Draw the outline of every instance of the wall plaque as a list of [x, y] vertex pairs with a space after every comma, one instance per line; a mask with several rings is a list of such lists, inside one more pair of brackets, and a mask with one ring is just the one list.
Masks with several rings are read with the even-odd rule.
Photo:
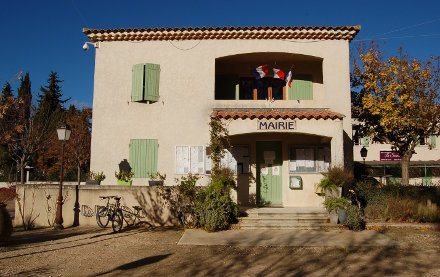
[[293, 120], [284, 120], [281, 119], [277, 120], [258, 120], [257, 123], [257, 129], [263, 131], [292, 131], [296, 129], [296, 122]]

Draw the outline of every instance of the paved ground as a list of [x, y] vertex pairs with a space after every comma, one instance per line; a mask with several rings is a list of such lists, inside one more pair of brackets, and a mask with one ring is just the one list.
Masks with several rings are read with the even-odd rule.
[[[385, 236], [367, 231], [365, 237], [375, 236], [387, 241], [395, 241], [395, 243], [372, 246], [361, 246], [357, 244], [341, 246], [290, 246], [216, 245], [178, 245], [183, 234], [183, 230], [142, 228], [127, 230], [118, 234], [111, 233], [109, 229], [85, 228], [68, 228], [60, 231], [48, 229], [14, 233], [11, 242], [6, 246], [0, 246], [0, 276], [115, 276], [123, 274], [125, 276], [204, 276], [208, 275], [259, 276], [380, 276], [388, 275], [413, 276], [440, 276], [440, 232], [429, 229], [392, 228], [388, 230], [380, 230]], [[323, 240], [324, 233], [310, 231], [305, 237], [318, 241]]]
[[351, 247], [374, 246], [395, 246], [397, 243], [388, 237], [376, 231], [368, 230], [361, 232], [354, 232], [347, 230], [312, 231], [306, 230], [231, 230], [220, 232], [210, 233], [197, 229], [187, 230], [179, 241], [178, 245], [228, 245], [251, 246], [285, 246], [308, 247]]

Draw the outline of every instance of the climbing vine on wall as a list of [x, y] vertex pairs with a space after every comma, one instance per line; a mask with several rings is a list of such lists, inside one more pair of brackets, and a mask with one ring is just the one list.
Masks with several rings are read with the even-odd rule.
[[229, 149], [230, 145], [229, 133], [224, 122], [218, 117], [213, 116], [215, 117], [211, 117], [210, 126], [210, 155], [212, 162], [212, 173], [214, 174], [219, 171], [221, 158], [225, 156], [225, 149]]

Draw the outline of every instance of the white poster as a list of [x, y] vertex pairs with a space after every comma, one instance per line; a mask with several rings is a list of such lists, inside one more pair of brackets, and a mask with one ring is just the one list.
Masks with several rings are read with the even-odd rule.
[[177, 146], [176, 149], [176, 173], [181, 174], [188, 173], [189, 171], [189, 147], [185, 146]]
[[297, 171], [297, 165], [296, 161], [290, 161], [289, 165], [290, 167], [290, 172], [294, 172]]
[[263, 175], [268, 175], [268, 168], [266, 164], [262, 164], [260, 165], [261, 167], [260, 174]]
[[275, 176], [280, 176], [280, 166], [278, 165], [274, 165], [272, 168], [272, 175]]

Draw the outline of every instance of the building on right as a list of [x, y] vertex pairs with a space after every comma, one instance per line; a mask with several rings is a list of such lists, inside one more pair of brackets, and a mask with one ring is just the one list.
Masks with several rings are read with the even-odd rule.
[[[359, 135], [359, 123], [355, 117], [352, 121], [353, 154], [354, 156], [354, 171], [356, 176], [373, 178], [383, 184], [400, 184], [401, 180], [401, 156], [397, 152], [393, 150], [391, 145], [374, 142], [370, 137], [363, 137]], [[409, 171], [409, 183], [412, 185], [422, 185], [427, 186], [440, 185], [440, 148], [437, 144], [439, 137], [433, 136], [428, 137], [421, 137], [410, 162]]]

